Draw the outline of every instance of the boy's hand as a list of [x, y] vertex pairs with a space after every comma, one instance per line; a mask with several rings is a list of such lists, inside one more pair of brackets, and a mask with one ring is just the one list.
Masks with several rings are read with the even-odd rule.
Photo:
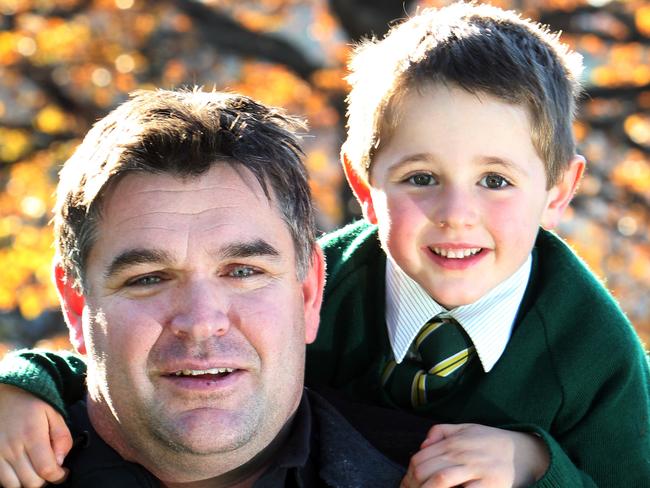
[[542, 440], [531, 434], [510, 431], [474, 424], [442, 424], [434, 426], [421, 446], [421, 450], [412, 457], [407, 474], [401, 484], [401, 488], [444, 488], [460, 486], [467, 488], [516, 488], [528, 486], [543, 476], [549, 465], [549, 454]]
[[46, 482], [61, 483], [68, 472], [61, 465], [66, 455], [72, 446], [72, 438], [62, 416], [49, 405], [36, 397], [16, 387], [10, 385], [0, 384], [0, 486], [7, 488], [35, 488], [43, 486]]

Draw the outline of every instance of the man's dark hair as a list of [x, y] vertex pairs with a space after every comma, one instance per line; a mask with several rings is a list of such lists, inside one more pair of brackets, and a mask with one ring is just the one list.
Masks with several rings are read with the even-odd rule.
[[129, 99], [95, 124], [62, 169], [57, 190], [57, 200], [54, 212], [55, 244], [59, 261], [77, 290], [84, 290], [86, 260], [96, 238], [97, 224], [101, 216], [103, 195], [109, 186], [126, 174], [134, 172], [169, 174], [183, 178], [196, 177], [206, 172], [215, 164], [231, 164], [248, 169], [254, 175], [269, 199], [274, 199], [294, 241], [298, 277], [303, 278], [309, 266], [315, 239], [314, 213], [298, 133], [307, 129], [303, 122], [287, 115], [279, 109], [268, 107], [245, 96], [220, 92], [203, 92], [196, 88], [192, 90], [173, 91], [163, 90], [134, 92]]

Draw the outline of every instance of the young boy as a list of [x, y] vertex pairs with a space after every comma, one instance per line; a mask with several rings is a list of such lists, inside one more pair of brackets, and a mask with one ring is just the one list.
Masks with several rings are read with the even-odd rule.
[[[650, 478], [649, 375], [647, 359], [633, 329], [610, 295], [560, 239], [547, 231], [558, 223], [575, 190], [584, 168], [584, 160], [576, 154], [571, 130], [581, 62], [540, 26], [490, 6], [458, 4], [439, 10], [426, 10], [393, 29], [382, 41], [369, 41], [358, 49], [351, 63], [348, 136], [342, 151], [345, 172], [367, 219], [322, 238], [329, 270], [318, 339], [308, 352], [306, 383], [341, 390], [349, 400], [411, 410], [446, 424], [435, 426], [412, 461], [404, 485], [467, 486], [480, 479], [488, 486], [519, 486], [537, 480], [536, 486], [645, 486]], [[72, 401], [69, 385], [79, 384], [69, 373], [81, 370], [54, 356], [44, 354], [13, 358], [27, 363], [43, 383], [49, 370]], [[22, 375], [6, 374], [3, 381], [24, 386], [53, 401], [57, 398]], [[538, 439], [537, 465], [523, 458], [521, 439]], [[503, 427], [535, 434], [522, 437], [483, 425]], [[489, 478], [498, 470], [507, 476]]]
[[[341, 153], [345, 172], [366, 219], [321, 239], [329, 268], [318, 339], [309, 352], [306, 375], [311, 384], [323, 383], [346, 392], [351, 399], [410, 409], [444, 422], [508, 426], [527, 424], [545, 440], [550, 453], [551, 465], [537, 486], [650, 486], [649, 374], [646, 356], [631, 326], [610, 295], [562, 241], [546, 230], [555, 227], [574, 193], [585, 164], [576, 153], [571, 129], [582, 61], [543, 28], [487, 5], [456, 4], [438, 11], [427, 10], [393, 29], [383, 41], [362, 44], [351, 63], [348, 136]], [[438, 429], [411, 462], [410, 476], [417, 466], [420, 480], [435, 472], [422, 465], [454, 447], [428, 444], [443, 435], [462, 435]], [[457, 348], [440, 357], [433, 351], [440, 322], [459, 330]], [[423, 330], [436, 329], [428, 341], [419, 331], [435, 316], [435, 322]], [[456, 477], [450, 487], [467, 481]]]

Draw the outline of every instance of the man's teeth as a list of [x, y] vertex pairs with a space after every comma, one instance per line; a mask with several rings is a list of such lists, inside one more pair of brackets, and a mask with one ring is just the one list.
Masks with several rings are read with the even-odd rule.
[[227, 373], [231, 373], [235, 370], [232, 368], [211, 368], [204, 370], [192, 370], [186, 369], [177, 371], [173, 373], [176, 376], [189, 376], [210, 375], [223, 374]]
[[456, 249], [450, 249], [433, 247], [433, 251], [434, 253], [441, 256], [452, 259], [459, 259], [471, 256], [476, 254], [482, 249], [480, 248]]

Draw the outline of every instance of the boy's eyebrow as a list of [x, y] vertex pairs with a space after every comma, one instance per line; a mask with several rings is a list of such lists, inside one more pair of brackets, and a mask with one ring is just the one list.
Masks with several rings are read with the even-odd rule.
[[171, 262], [171, 255], [165, 251], [156, 249], [135, 248], [127, 250], [119, 254], [111, 261], [104, 274], [105, 278], [111, 278], [126, 268], [141, 264], [154, 263]]
[[[389, 166], [388, 171], [392, 171], [397, 169], [401, 166], [408, 163], [416, 161], [435, 162], [437, 161], [435, 155], [425, 152], [409, 154], [401, 158]], [[498, 156], [486, 156], [481, 160], [481, 164], [488, 166], [501, 166], [522, 174], [522, 168], [513, 161], [509, 159]]]
[[515, 162], [509, 159], [495, 156], [491, 156], [485, 158], [484, 164], [489, 167], [492, 166], [498, 166], [507, 168], [507, 169], [521, 174], [523, 171], [521, 166], [516, 164]]
[[388, 171], [394, 170], [405, 164], [416, 161], [420, 161], [435, 162], [436, 158], [432, 154], [423, 152], [419, 153], [409, 154], [403, 157], [396, 161], [388, 167]]

